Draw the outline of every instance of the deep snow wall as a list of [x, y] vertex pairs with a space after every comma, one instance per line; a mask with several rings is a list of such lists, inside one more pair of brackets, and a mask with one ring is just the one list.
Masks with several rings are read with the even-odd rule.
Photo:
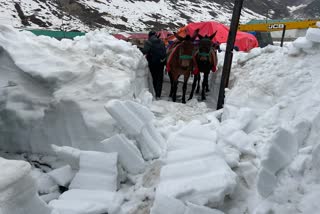
[[109, 99], [132, 99], [148, 88], [147, 81], [147, 64], [145, 59], [137, 48], [126, 42], [115, 39], [104, 30], [91, 32], [84, 37], [68, 40], [59, 41], [46, 37], [37, 37], [28, 32], [19, 32], [8, 26], [0, 26], [0, 149], [7, 151], [16, 152], [51, 153], [50, 144], [71, 146], [82, 149], [90, 149], [92, 145], [118, 132], [114, 126], [115, 122], [105, 110], [103, 106]]

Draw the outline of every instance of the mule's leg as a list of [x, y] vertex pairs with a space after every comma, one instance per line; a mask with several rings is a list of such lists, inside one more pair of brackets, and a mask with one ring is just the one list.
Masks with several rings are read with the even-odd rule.
[[194, 75], [194, 81], [193, 79], [192, 89], [188, 100], [191, 100], [193, 97], [194, 91], [196, 87], [198, 80], [199, 77], [198, 74], [196, 75]]
[[198, 94], [200, 90], [200, 85], [201, 77], [201, 73], [199, 72], [200, 73], [196, 75], [198, 76], [197, 85], [196, 94]]
[[169, 72], [168, 75], [169, 75], [170, 83], [170, 90], [169, 97], [172, 97], [173, 93], [174, 82], [173, 81], [172, 72]]
[[202, 100], [206, 100], [205, 91], [206, 91], [206, 87], [208, 87], [208, 78], [210, 70], [208, 72], [204, 72], [204, 75], [202, 85], [202, 93], [201, 98]]
[[210, 92], [209, 86], [208, 83], [210, 81], [207, 81], [206, 90], [206, 92]]
[[159, 99], [161, 96], [162, 89], [163, 79], [163, 71], [164, 67], [163, 65], [159, 65], [156, 70], [156, 75], [155, 73], [156, 79], [156, 85], [155, 89], [156, 97], [157, 98]]
[[178, 84], [178, 79], [174, 81], [173, 82], [172, 97], [172, 101], [175, 102], [176, 102], [176, 96]]
[[185, 100], [187, 87], [189, 76], [190, 78], [190, 73], [187, 74], [184, 74], [184, 79], [183, 90], [182, 103], [186, 103], [186, 98]]

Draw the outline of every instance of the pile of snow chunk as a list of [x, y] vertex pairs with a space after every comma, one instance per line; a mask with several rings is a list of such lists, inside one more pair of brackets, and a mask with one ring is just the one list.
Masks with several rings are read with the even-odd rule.
[[301, 50], [308, 53], [314, 53], [318, 52], [314, 50], [313, 51], [314, 47], [319, 47], [320, 45], [320, 28], [309, 28], [307, 31], [306, 36], [304, 37], [300, 37], [297, 39], [292, 43], [293, 45], [289, 51], [289, 54], [293, 56], [300, 54]]
[[118, 174], [117, 165], [118, 157], [117, 153], [108, 153], [89, 151], [82, 151], [80, 154], [80, 168], [73, 179], [68, 189], [82, 189], [97, 190], [116, 191], [118, 188]]
[[293, 134], [289, 131], [283, 128], [279, 128], [276, 132], [274, 136], [271, 140], [270, 144], [266, 145], [268, 148], [265, 149], [265, 154], [261, 160], [261, 167], [258, 175], [257, 182], [257, 189], [261, 196], [266, 197], [272, 193], [277, 184], [277, 180], [276, 173], [290, 163], [296, 155], [298, 151], [298, 143]]
[[50, 214], [51, 210], [39, 197], [37, 193], [37, 188], [35, 180], [32, 177], [30, 173], [31, 172], [31, 168], [30, 164], [24, 161], [19, 161], [7, 160], [0, 157], [0, 214], [24, 214], [28, 213], [37, 214]]
[[59, 198], [59, 200], [55, 200], [51, 201], [49, 205], [54, 208], [57, 214], [99, 214], [104, 213], [117, 214], [121, 214], [121, 210], [119, 205], [121, 202], [115, 192], [111, 192], [98, 190], [88, 190], [74, 189], [64, 192]]
[[[79, 164], [79, 170], [72, 179], [70, 185], [68, 186], [69, 190], [63, 193], [55, 200], [50, 201], [49, 205], [60, 214], [67, 214], [71, 213], [84, 214], [98, 214], [102, 213], [119, 214], [121, 213], [120, 205], [123, 199], [116, 191], [118, 188], [118, 170], [117, 166], [118, 160], [118, 153], [109, 153], [90, 151], [80, 151]], [[64, 169], [64, 171], [71, 172], [69, 166], [68, 169]], [[51, 174], [59, 174], [57, 173], [51, 172]], [[61, 177], [65, 173], [60, 173]], [[63, 179], [62, 177], [57, 180]]]
[[114, 136], [101, 142], [101, 147], [100, 151], [111, 152], [117, 152], [119, 156], [119, 161], [120, 163], [126, 171], [132, 174], [137, 174], [141, 173], [145, 170], [146, 164], [142, 156], [140, 151], [133, 142], [128, 139], [124, 134], [118, 134]]
[[[192, 211], [182, 211], [191, 208], [185, 208], [184, 203], [191, 203], [200, 206], [208, 205], [217, 207], [222, 204], [226, 195], [232, 194], [237, 183], [237, 177], [225, 161], [222, 153], [216, 145], [216, 133], [208, 127], [195, 122], [194, 121], [168, 138], [168, 150], [167, 155], [162, 159], [165, 163], [160, 172], [160, 182], [156, 190], [156, 197], [152, 213], [160, 213], [165, 208], [161, 206], [163, 198], [171, 204], [182, 204], [180, 205], [171, 205], [180, 207], [177, 213], [188, 213]], [[203, 213], [215, 213], [213, 211], [203, 211]]]
[[145, 160], [149, 160], [153, 159], [158, 158], [162, 155], [165, 149], [165, 143], [163, 138], [153, 125], [152, 121], [154, 117], [153, 113], [147, 108], [139, 104], [132, 101], [128, 101], [112, 100], [107, 103], [105, 107], [108, 112], [123, 130], [123, 132], [135, 138], [138, 144], [138, 146]]
[[[246, 135], [248, 142], [252, 142], [256, 153], [255, 157], [248, 153], [239, 157], [239, 164], [234, 168], [238, 175], [244, 178], [245, 184], [241, 178], [235, 193], [232, 196], [230, 204], [224, 211], [228, 213], [236, 213], [241, 210], [251, 213], [316, 213], [311, 210], [317, 210], [316, 201], [319, 179], [319, 130], [320, 98], [319, 94], [320, 80], [319, 70], [320, 64], [320, 28], [315, 28], [308, 31], [307, 36], [302, 37], [282, 48], [274, 46], [268, 46], [262, 49], [260, 54], [247, 61], [241, 59], [237, 62], [244, 62], [233, 67], [233, 72], [236, 79], [232, 88], [226, 92], [226, 98], [222, 117], [221, 128], [226, 122], [234, 125], [233, 129], [218, 128], [218, 146], [221, 141], [234, 147], [245, 138], [231, 137], [241, 129]], [[252, 112], [241, 120], [234, 120], [244, 107]]]
[[64, 39], [60, 41], [55, 39], [43, 36], [38, 37], [29, 32], [20, 32], [10, 27], [0, 25], [0, 88], [0, 119], [0, 149], [7, 151], [17, 152], [52, 153], [50, 144], [69, 146], [87, 150], [92, 148], [92, 144], [97, 143], [106, 138], [113, 136], [117, 131], [114, 126], [114, 122], [109, 115], [105, 113], [104, 104], [112, 98], [125, 99], [132, 99], [148, 88], [147, 77], [147, 63], [140, 51], [129, 43], [115, 39], [104, 30], [91, 31], [83, 37], [79, 37], [74, 40]]

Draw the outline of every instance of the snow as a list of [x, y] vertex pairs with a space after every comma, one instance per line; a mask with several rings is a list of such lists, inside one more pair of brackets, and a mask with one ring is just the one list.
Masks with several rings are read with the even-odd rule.
[[200, 205], [211, 203], [217, 206], [223, 201], [224, 196], [232, 193], [236, 183], [236, 176], [229, 167], [224, 160], [219, 157], [210, 157], [189, 161], [185, 160], [184, 162], [166, 165], [161, 170], [160, 183], [157, 189], [157, 193], [171, 197], [175, 197], [183, 201], [191, 202]]
[[319, 40], [320, 34], [320, 29], [318, 28], [309, 28], [307, 31], [306, 35], [306, 39], [313, 42], [320, 43], [320, 38]]
[[116, 191], [118, 187], [118, 176], [117, 165], [118, 157], [117, 153], [108, 153], [89, 151], [82, 151], [80, 155], [80, 168], [71, 182], [69, 189], [80, 189], [95, 190]]
[[60, 186], [62, 186], [67, 187], [70, 183], [74, 176], [75, 175], [70, 166], [71, 165], [67, 165], [62, 167], [61, 167], [57, 169], [51, 171], [47, 174]]
[[74, 190], [70, 190], [64, 193], [60, 196], [58, 200], [54, 200], [50, 202], [50, 206], [59, 211], [59, 214], [67, 214], [71, 213], [84, 214], [98, 214], [103, 213], [118, 214], [120, 210], [119, 206], [121, 202], [121, 198], [118, 197], [115, 193], [111, 192], [97, 190], [93, 191], [87, 190], [80, 190], [76, 189]]
[[[104, 104], [111, 99], [133, 99], [148, 88], [147, 75], [147, 62], [139, 50], [127, 42], [117, 40], [105, 30], [90, 32], [84, 37], [80, 37], [74, 40], [64, 40], [60, 41], [47, 37], [38, 37], [29, 32], [19, 32], [11, 27], [0, 25], [1, 64], [1, 102], [4, 107], [1, 116], [1, 139], [0, 148], [12, 152], [52, 153], [51, 144], [87, 149], [118, 132], [114, 128], [114, 120], [105, 112]], [[13, 124], [12, 129], [7, 129], [4, 124]], [[11, 115], [9, 118], [3, 115]]]
[[140, 104], [136, 103], [132, 101], [125, 101], [113, 100], [109, 101], [105, 107], [109, 114], [116, 120], [119, 125], [127, 134], [135, 137], [139, 145], [142, 154], [144, 159], [147, 160], [158, 158], [162, 155], [164, 148], [164, 140], [160, 134], [155, 128], [153, 124], [152, 125], [153, 114], [150, 110]]
[[134, 143], [129, 140], [125, 135], [121, 134], [121, 135], [118, 134], [114, 136], [101, 142], [101, 151], [110, 152], [117, 152], [119, 156], [119, 161], [126, 171], [133, 174], [137, 174], [142, 173], [145, 169], [146, 165], [145, 162], [142, 157], [140, 150], [136, 147]]
[[299, 4], [301, 5], [293, 6], [287, 6], [287, 8], [288, 8], [290, 13], [292, 13], [297, 10], [298, 10], [307, 6], [306, 4]]
[[[7, 162], [0, 163], [0, 173], [5, 173], [0, 179], [0, 200], [8, 209], [14, 207], [6, 200], [15, 194], [6, 194], [7, 189], [14, 193], [21, 192], [18, 187], [28, 188], [32, 186], [32, 191], [19, 195], [24, 203], [14, 206], [23, 209], [42, 207], [45, 214], [49, 208], [37, 197], [37, 191], [56, 213], [144, 213], [161, 214], [166, 213], [189, 214], [194, 213], [217, 214], [226, 213], [231, 214], [246, 213], [250, 214], [267, 213], [318, 213], [320, 161], [319, 151], [320, 105], [319, 89], [320, 85], [320, 45], [316, 42], [320, 37], [314, 30], [308, 31], [310, 35], [298, 39], [282, 48], [274, 46], [254, 49], [249, 53], [235, 52], [229, 86], [227, 90], [224, 108], [215, 112], [211, 102], [205, 103], [192, 100], [185, 105], [168, 101], [165, 96], [162, 100], [152, 102], [147, 89], [139, 87], [140, 92], [114, 97], [108, 96], [100, 97], [101, 93], [122, 87], [133, 90], [137, 76], [143, 82], [147, 81], [145, 62], [141, 55], [127, 55], [122, 52], [125, 47], [135, 53], [134, 47], [111, 39], [104, 46], [110, 53], [100, 52], [100, 47], [90, 48], [101, 32], [95, 32], [97, 37], [76, 40], [61, 52], [59, 44], [43, 38], [37, 38], [25, 33], [2, 27], [5, 31], [0, 33], [1, 55], [1, 82], [0, 104], [1, 131], [1, 156], [16, 159], [26, 160], [32, 164], [33, 168], [23, 162], [15, 162], [22, 170], [9, 169]], [[36, 62], [26, 57], [26, 61], [17, 53], [13, 53], [13, 46], [30, 44], [27, 41], [42, 45], [43, 54], [58, 49], [60, 54], [70, 60], [68, 53], [73, 53], [74, 47], [80, 45], [90, 52], [94, 50], [106, 55], [118, 53], [129, 57], [128, 61], [136, 65], [130, 68], [118, 62], [108, 65], [130, 79], [130, 83], [109, 85], [102, 84], [98, 91], [88, 87], [88, 80], [81, 75], [87, 70], [72, 71], [41, 72], [35, 68], [45, 66], [38, 61], [31, 71], [15, 66]], [[36, 127], [52, 131], [52, 123], [56, 123], [55, 138], [49, 134], [44, 142]], [[111, 72], [105, 76], [100, 74], [111, 82], [121, 81], [119, 76]], [[87, 124], [98, 129], [89, 135], [79, 124]], [[82, 77], [80, 82], [85, 84], [85, 90], [68, 78], [69, 73], [74, 78]], [[63, 116], [49, 111], [58, 103]], [[46, 149], [36, 150], [44, 145], [57, 157], [49, 159]], [[94, 56], [81, 52], [85, 56], [91, 58], [85, 63], [93, 63], [99, 55]], [[68, 191], [60, 192], [57, 184], [66, 183]], [[219, 53], [219, 73], [223, 62], [223, 53]], [[35, 132], [29, 135], [31, 128], [26, 133], [23, 128], [31, 126]], [[68, 187], [69, 177], [75, 170], [76, 174]], [[10, 35], [17, 40], [15, 45], [4, 33]], [[29, 155], [17, 152], [22, 151], [42, 153]], [[70, 96], [60, 92], [78, 91]], [[68, 97], [71, 101], [61, 101], [60, 96]], [[97, 102], [88, 102], [93, 97], [101, 99]], [[80, 140], [90, 135], [95, 139]], [[36, 126], [29, 125], [39, 121], [43, 121]], [[21, 182], [12, 184], [10, 179]], [[86, 117], [78, 119], [86, 111]], [[40, 119], [48, 114], [46, 121]], [[22, 198], [29, 194], [35, 197]], [[38, 154], [47, 158], [37, 158]], [[54, 83], [47, 81], [48, 76]], [[100, 126], [106, 122], [109, 126]], [[48, 84], [53, 88], [47, 89]]]
[[0, 157], [0, 169], [1, 167], [0, 176], [0, 214], [22, 214], [26, 213], [43, 214], [51, 214], [51, 209], [41, 200], [37, 194], [36, 184], [35, 180], [31, 176], [31, 167], [29, 163], [22, 161], [8, 160]]
[[191, 203], [187, 203], [185, 204], [182, 202], [176, 199], [162, 195], [157, 195], [156, 198], [154, 205], [151, 210], [150, 214], [161, 214], [165, 213], [170, 214], [195, 214], [193, 213], [202, 214], [222, 214], [224, 213], [220, 211], [215, 209], [211, 209], [203, 206], [199, 206]]
[[57, 192], [59, 187], [58, 186], [57, 184], [48, 174], [44, 173], [39, 169], [35, 169], [31, 171], [31, 175], [36, 181], [37, 189], [40, 194], [49, 194]]
[[[111, 31], [117, 31], [125, 29], [138, 32], [145, 31], [158, 27], [155, 22], [168, 26], [177, 28], [184, 24], [191, 21], [216, 20], [225, 23], [230, 23], [232, 11], [232, 5], [225, 5], [209, 1], [205, 1], [200, 4], [190, 1], [185, 0], [174, 2], [162, 0], [156, 2], [152, 1], [128, 1], [124, 0], [110, 1], [98, 1], [80, 0], [75, 3], [68, 4], [64, 2], [47, 2], [27, 0], [17, 2], [13, 1], [0, 0], [0, 24], [9, 24], [15, 27], [43, 28], [87, 31], [101, 26], [107, 28]], [[265, 17], [243, 7], [241, 19], [241, 22], [247, 22], [253, 19], [261, 19]], [[33, 16], [43, 22], [40, 24], [27, 17], [30, 26], [23, 26], [22, 21], [15, 7], [17, 3], [26, 16]]]
[[305, 38], [307, 37], [300, 37], [296, 39], [293, 43], [293, 45], [297, 48], [304, 48], [309, 49], [313, 47], [313, 42], [307, 39]]
[[53, 150], [55, 155], [61, 160], [62, 160], [68, 164], [70, 165], [70, 166], [73, 170], [77, 170], [79, 169], [80, 157], [81, 152], [77, 149], [71, 147], [65, 146], [60, 147], [55, 145], [51, 145], [52, 149]]

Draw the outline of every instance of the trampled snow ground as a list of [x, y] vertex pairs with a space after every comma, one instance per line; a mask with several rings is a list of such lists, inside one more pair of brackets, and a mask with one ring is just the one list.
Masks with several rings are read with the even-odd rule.
[[[320, 29], [309, 30], [306, 36], [298, 39], [282, 48], [274, 46], [254, 49], [247, 53], [236, 52], [234, 56], [230, 88], [227, 92], [224, 110], [214, 111], [213, 104], [220, 72], [212, 79], [211, 100], [207, 103], [191, 100], [187, 104], [175, 103], [165, 100], [151, 101], [152, 97], [147, 91], [146, 63], [141, 54], [130, 44], [112, 39], [104, 31], [96, 32], [75, 41], [58, 41], [25, 33], [19, 33], [10, 28], [1, 26], [0, 40], [1, 82], [0, 104], [1, 157], [13, 160], [26, 160], [32, 167], [24, 162], [0, 159], [0, 214], [19, 214], [34, 207], [33, 213], [87, 213], [98, 214], [103, 212], [137, 214], [195, 214], [240, 214], [290, 214], [294, 213], [317, 214], [320, 207], [318, 200], [320, 193], [320, 149], [319, 142], [320, 116], [320, 60]], [[13, 195], [25, 190], [33, 194], [30, 201], [23, 193], [16, 202]], [[21, 209], [10, 213], [9, 208], [17, 205], [22, 200]], [[223, 53], [219, 53], [219, 67], [223, 65]]]

